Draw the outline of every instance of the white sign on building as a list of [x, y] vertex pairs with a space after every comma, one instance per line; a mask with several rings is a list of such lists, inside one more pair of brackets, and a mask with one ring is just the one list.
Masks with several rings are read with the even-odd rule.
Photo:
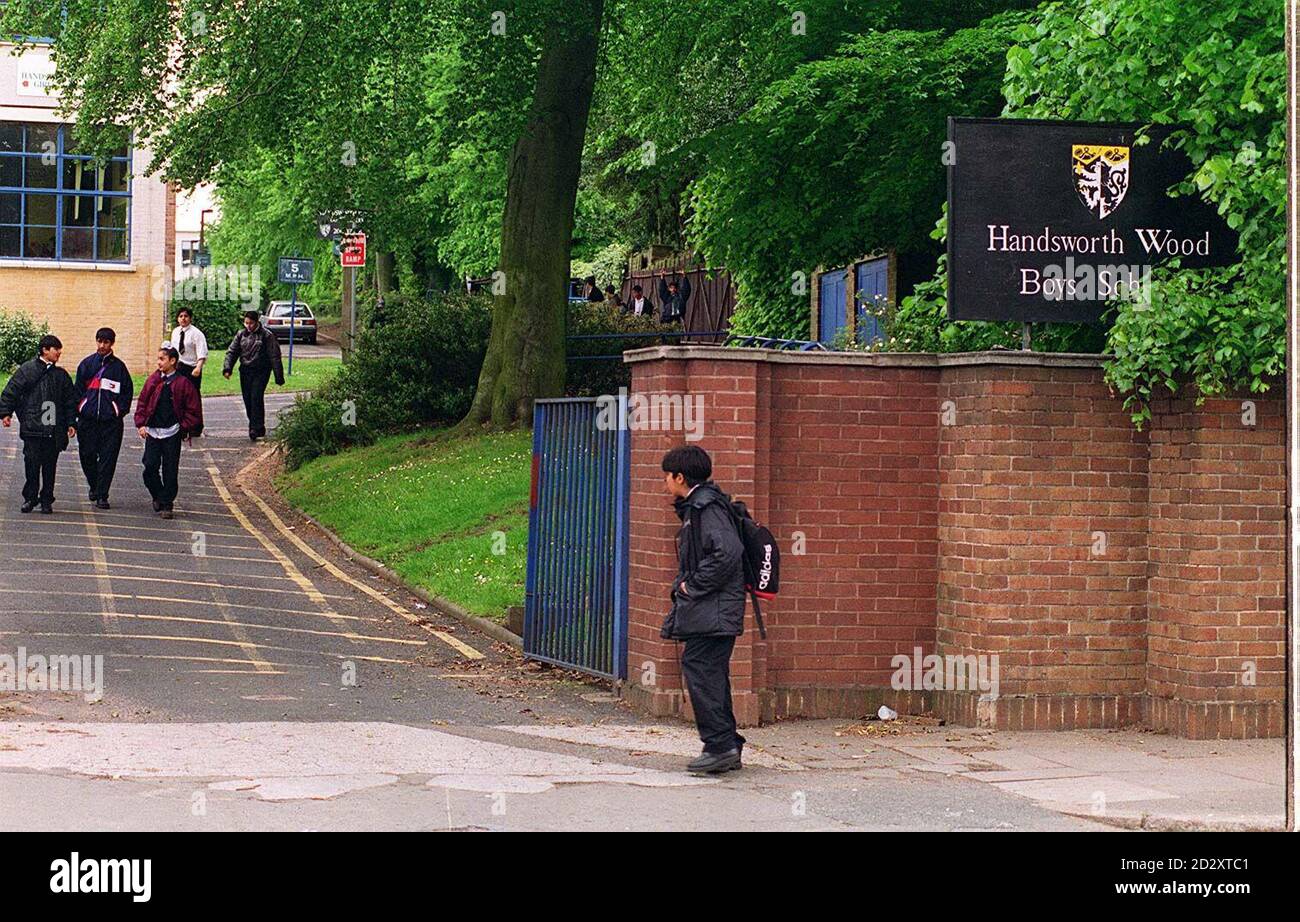
[[21, 59], [16, 70], [16, 95], [48, 98], [51, 79], [55, 70], [54, 62], [46, 58], [33, 57], [29, 59]]

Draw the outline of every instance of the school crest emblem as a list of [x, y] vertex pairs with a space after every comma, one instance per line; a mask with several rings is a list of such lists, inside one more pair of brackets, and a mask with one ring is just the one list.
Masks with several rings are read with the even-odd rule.
[[1124, 199], [1129, 187], [1130, 177], [1130, 148], [1126, 146], [1104, 145], [1072, 145], [1072, 170], [1076, 191], [1082, 203], [1099, 219], [1104, 219], [1115, 211]]

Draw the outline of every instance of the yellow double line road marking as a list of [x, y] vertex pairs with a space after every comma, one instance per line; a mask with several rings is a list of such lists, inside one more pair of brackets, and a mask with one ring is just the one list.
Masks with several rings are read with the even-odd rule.
[[275, 528], [312, 560], [336, 578], [370, 596], [411, 623], [430, 633], [469, 659], [484, 659], [482, 653], [450, 634], [433, 628], [382, 592], [355, 579], [319, 554], [297, 535], [291, 531], [273, 509], [254, 493], [241, 483], [241, 490], [259, 509]]
[[251, 522], [242, 510], [235, 502], [215, 465], [209, 465], [207, 470], [219, 494], [233, 515], [246, 532], [252, 535], [279, 563], [291, 580], [295, 582], [304, 594], [321, 609], [322, 613], [341, 629], [347, 627], [332, 608], [326, 598], [306, 576], [299, 570], [294, 562], [259, 529]]

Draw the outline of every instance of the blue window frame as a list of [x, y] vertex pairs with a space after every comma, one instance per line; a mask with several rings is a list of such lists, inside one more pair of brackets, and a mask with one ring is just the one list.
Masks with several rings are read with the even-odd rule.
[[131, 158], [129, 147], [118, 150], [110, 158], [101, 162], [75, 148], [69, 125], [0, 121], [0, 258], [73, 262], [128, 263], [130, 258]]

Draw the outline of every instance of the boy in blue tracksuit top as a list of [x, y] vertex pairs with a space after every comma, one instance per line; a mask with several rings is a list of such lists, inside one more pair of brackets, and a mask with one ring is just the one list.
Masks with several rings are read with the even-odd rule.
[[115, 331], [103, 327], [96, 334], [97, 350], [79, 364], [75, 381], [78, 399], [78, 439], [80, 462], [89, 487], [89, 500], [100, 509], [110, 509], [109, 495], [123, 438], [124, 420], [129, 414], [133, 395], [133, 382], [129, 371], [122, 360], [114, 354]]

